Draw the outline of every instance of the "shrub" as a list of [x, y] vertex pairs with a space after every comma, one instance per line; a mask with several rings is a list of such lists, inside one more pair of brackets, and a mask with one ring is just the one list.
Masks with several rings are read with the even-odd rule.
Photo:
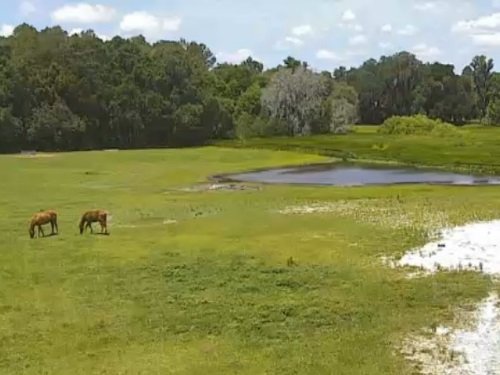
[[379, 127], [378, 132], [384, 134], [409, 135], [433, 135], [441, 137], [458, 134], [458, 131], [456, 127], [448, 123], [446, 123], [440, 120], [431, 119], [424, 115], [416, 115], [412, 116], [394, 116], [385, 120], [385, 122]]
[[268, 119], [263, 118], [260, 116], [254, 116], [245, 112], [244, 112], [236, 119], [236, 134], [237, 138], [242, 139], [256, 138], [286, 135], [287, 131], [286, 125], [282, 122], [278, 120]]
[[496, 126], [500, 125], [500, 100], [498, 99], [493, 99], [489, 104], [486, 115], [486, 124], [490, 125], [494, 125]]

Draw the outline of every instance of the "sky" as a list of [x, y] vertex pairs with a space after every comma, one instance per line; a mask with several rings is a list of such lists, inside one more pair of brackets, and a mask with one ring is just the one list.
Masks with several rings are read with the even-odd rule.
[[500, 67], [500, 0], [250, 0], [107, 0], [74, 2], [63, 0], [0, 0], [0, 35], [8, 36], [16, 25], [26, 22], [40, 30], [48, 26], [58, 25], [71, 33], [92, 28], [103, 40], [118, 35], [126, 37], [142, 34], [151, 42], [162, 39], [171, 40], [185, 39], [205, 43], [216, 55], [218, 61], [237, 63], [251, 56], [269, 67], [275, 66], [288, 56], [307, 61], [314, 69], [331, 71], [340, 66], [357, 66], [369, 58], [377, 58], [403, 50], [411, 52], [425, 62], [437, 61], [454, 64], [458, 73], [477, 54], [484, 54], [497, 60]]

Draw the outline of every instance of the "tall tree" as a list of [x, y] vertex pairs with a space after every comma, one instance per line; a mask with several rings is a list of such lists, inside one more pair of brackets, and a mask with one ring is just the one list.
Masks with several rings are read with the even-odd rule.
[[489, 59], [483, 55], [474, 57], [470, 65], [472, 72], [473, 79], [478, 101], [478, 107], [481, 117], [484, 117], [490, 100], [490, 93], [489, 91], [493, 68], [494, 68], [494, 64], [492, 59]]
[[282, 69], [274, 76], [269, 85], [263, 92], [262, 97], [262, 105], [266, 112], [273, 118], [280, 121], [284, 121], [288, 127], [288, 135], [292, 136], [310, 134], [314, 122], [320, 114], [321, 105], [327, 94], [327, 88], [323, 76], [315, 73], [303, 67], [299, 67], [294, 70], [286, 69]]

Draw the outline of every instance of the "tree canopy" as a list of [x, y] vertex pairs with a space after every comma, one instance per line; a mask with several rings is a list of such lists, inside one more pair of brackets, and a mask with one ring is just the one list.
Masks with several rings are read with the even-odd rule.
[[494, 63], [485, 56], [476, 56], [461, 74], [456, 74], [454, 66], [440, 63], [426, 64], [406, 51], [367, 61], [355, 68], [338, 67], [331, 72], [315, 72], [307, 62], [288, 56], [280, 66], [265, 70], [261, 62], [249, 58], [239, 64], [218, 63], [214, 54], [206, 44], [184, 40], [149, 43], [141, 36], [126, 39], [118, 36], [104, 42], [91, 29], [72, 36], [58, 26], [39, 30], [23, 23], [8, 37], [0, 37], [0, 152], [16, 152], [23, 149], [56, 150], [79, 150], [109, 148], [132, 148], [201, 145], [212, 139], [222, 138], [343, 132], [352, 123], [380, 124], [389, 117], [421, 114], [455, 124], [463, 124], [474, 119], [500, 123], [500, 77], [493, 71]]

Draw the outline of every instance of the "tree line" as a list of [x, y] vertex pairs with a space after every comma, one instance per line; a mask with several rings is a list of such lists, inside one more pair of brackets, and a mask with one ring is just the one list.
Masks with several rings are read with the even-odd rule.
[[493, 61], [484, 56], [476, 56], [460, 75], [455, 74], [453, 65], [420, 62], [412, 53], [404, 52], [367, 61], [357, 68], [340, 67], [331, 72], [315, 72], [304, 62], [288, 56], [280, 66], [265, 70], [262, 64], [251, 57], [239, 64], [218, 63], [212, 51], [204, 44], [185, 40], [149, 43], [141, 36], [126, 39], [118, 36], [104, 42], [91, 30], [71, 35], [58, 26], [39, 30], [23, 23], [8, 37], [0, 37], [0, 152], [17, 152], [24, 149], [51, 150], [83, 150], [109, 148], [178, 147], [205, 144], [208, 140], [283, 135], [291, 136], [328, 133], [343, 133], [354, 123], [379, 124], [391, 116], [421, 114], [458, 125], [474, 120], [500, 124], [500, 75], [493, 72]]

